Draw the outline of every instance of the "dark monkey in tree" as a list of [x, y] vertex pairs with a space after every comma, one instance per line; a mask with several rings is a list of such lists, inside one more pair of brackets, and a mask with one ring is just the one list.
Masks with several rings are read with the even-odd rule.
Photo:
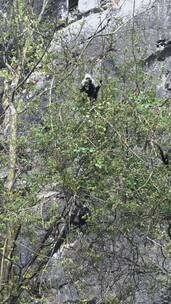
[[70, 216], [70, 223], [75, 226], [75, 227], [80, 228], [88, 223], [87, 222], [87, 221], [90, 216], [91, 216], [91, 212], [89, 208], [83, 204], [81, 203], [76, 203], [75, 206], [74, 210], [72, 210], [72, 214]]
[[169, 155], [171, 153], [171, 149], [168, 149], [167, 152], [164, 152], [160, 145], [158, 143], [154, 142], [153, 143], [158, 149], [160, 156], [161, 159], [164, 165], [169, 165], [169, 162], [171, 158]]
[[164, 39], [160, 39], [158, 40], [157, 41], [156, 46], [156, 50], [159, 51], [163, 51], [166, 47], [171, 46], [171, 41], [169, 40]]
[[[92, 101], [97, 99], [99, 90], [101, 86], [102, 85], [97, 85], [97, 87], [93, 78], [92, 78], [90, 74], [85, 74], [85, 76], [81, 83], [81, 87], [80, 90], [81, 92], [85, 92]], [[99, 82], [102, 83], [102, 81]]]
[[153, 140], [149, 141], [147, 141], [145, 147], [149, 144], [157, 147], [159, 154], [160, 158], [164, 165], [168, 166], [170, 162], [171, 158], [171, 149], [169, 149], [165, 152], [161, 146], [156, 142]]

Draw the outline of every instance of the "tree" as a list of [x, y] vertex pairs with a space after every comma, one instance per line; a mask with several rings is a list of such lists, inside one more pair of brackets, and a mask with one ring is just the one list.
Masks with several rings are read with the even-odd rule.
[[[2, 251], [1, 268], [1, 281], [2, 303], [12, 303], [19, 298], [20, 291], [20, 287], [23, 287], [23, 282], [14, 287], [16, 283], [13, 279], [13, 267], [18, 264], [14, 260], [16, 243], [21, 231], [21, 222], [19, 218], [15, 219], [11, 214], [10, 208], [16, 211], [18, 207], [15, 207], [16, 199], [20, 198], [16, 185], [18, 177], [21, 173], [20, 170], [20, 160], [18, 140], [22, 146], [24, 137], [20, 136], [20, 131], [21, 117], [24, 112], [29, 110], [30, 106], [24, 99], [24, 95], [25, 91], [30, 90], [34, 87], [34, 81], [31, 77], [35, 71], [40, 69], [39, 67], [46, 55], [56, 29], [54, 25], [49, 26], [42, 18], [45, 7], [45, 1], [39, 16], [35, 15], [30, 4], [26, 5], [25, 1], [13, 1], [4, 15], [2, 15], [1, 25], [4, 30], [4, 35], [1, 35], [1, 40], [2, 58], [4, 67], [1, 71], [1, 75], [4, 79], [4, 91], [2, 100], [4, 121], [2, 126], [5, 154], [2, 152], [2, 158], [4, 165], [7, 164], [8, 168], [7, 177], [5, 182], [2, 186], [2, 228], [3, 230], [1, 244]], [[22, 168], [23, 172], [26, 169]]]

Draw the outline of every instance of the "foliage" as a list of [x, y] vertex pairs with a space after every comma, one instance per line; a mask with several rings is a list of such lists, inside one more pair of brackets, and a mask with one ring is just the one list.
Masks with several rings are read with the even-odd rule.
[[[121, 68], [117, 79], [106, 82], [100, 97], [96, 102], [90, 101], [86, 95], [81, 95], [74, 75], [82, 71], [82, 57], [75, 62], [72, 56], [72, 51], [65, 45], [65, 52], [48, 53], [47, 51], [56, 29], [34, 14], [30, 6], [26, 6], [24, 1], [14, 1], [8, 18], [4, 21], [8, 29], [1, 38], [2, 45], [13, 39], [10, 54], [6, 54], [6, 66], [0, 73], [8, 82], [6, 93], [9, 107], [14, 106], [16, 110], [16, 128], [9, 128], [10, 139], [8, 135], [0, 154], [2, 167], [12, 171], [14, 176], [10, 187], [6, 187], [6, 180], [0, 183], [1, 202], [0, 225], [0, 244], [1, 266], [0, 292], [1, 303], [30, 303], [37, 298], [43, 299], [49, 287], [41, 286], [39, 274], [45, 275], [47, 265], [54, 253], [59, 252], [66, 239], [73, 242], [78, 236], [78, 229], [68, 226], [75, 199], [84, 204], [91, 210], [91, 215], [87, 219], [87, 224], [82, 231], [85, 238], [77, 250], [77, 255], [62, 262], [67, 264], [68, 278], [72, 274], [75, 279], [73, 283], [81, 293], [85, 287], [87, 274], [96, 272], [104, 285], [111, 280], [111, 286], [120, 286], [116, 290], [117, 296], [109, 303], [132, 303], [136, 289], [141, 279], [156, 278], [157, 282], [150, 288], [154, 293], [159, 283], [165, 286], [169, 277], [165, 265], [169, 258], [170, 250], [165, 223], [170, 219], [171, 206], [170, 201], [170, 167], [163, 164], [154, 141], [162, 145], [171, 128], [169, 105], [156, 98], [153, 85], [147, 87], [143, 84], [149, 79], [140, 68], [136, 73], [131, 68], [133, 63], [129, 61]], [[60, 190], [64, 197], [61, 208], [60, 200], [52, 204], [43, 200], [42, 191]], [[149, 254], [150, 244], [159, 246], [164, 263], [162, 265], [155, 263]], [[24, 240], [27, 247], [32, 249], [31, 255], [26, 251], [23, 266], [21, 258]], [[43, 216], [39, 211], [41, 202], [47, 204], [48, 212]], [[41, 76], [46, 78], [45, 87], [37, 84]], [[10, 157], [9, 148], [12, 147], [15, 161]], [[127, 72], [128, 86], [124, 83], [123, 76]], [[106, 266], [107, 271], [102, 276], [101, 272]], [[45, 98], [46, 108], [41, 107]], [[160, 279], [165, 272], [165, 280]], [[119, 282], [124, 282], [122, 289]], [[38, 80], [34, 77], [38, 72]], [[90, 243], [85, 237], [90, 238]]]

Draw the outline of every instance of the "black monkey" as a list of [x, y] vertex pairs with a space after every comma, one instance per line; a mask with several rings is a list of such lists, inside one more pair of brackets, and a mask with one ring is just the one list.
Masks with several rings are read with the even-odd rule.
[[145, 151], [148, 145], [150, 146], [152, 145], [157, 147], [159, 154], [161, 160], [164, 165], [168, 166], [170, 162], [171, 158], [171, 149], [168, 149], [167, 152], [163, 151], [162, 147], [156, 142], [153, 140], [147, 140], [145, 144], [145, 145], [144, 149], [145, 147]]
[[91, 212], [89, 208], [85, 205], [81, 203], [76, 203], [74, 210], [73, 210], [71, 215], [70, 216], [70, 223], [75, 226], [75, 227], [80, 228], [85, 225], [86, 225], [88, 217], [92, 216], [91, 215]]
[[153, 141], [153, 143], [158, 149], [160, 156], [161, 159], [164, 165], [169, 165], [170, 158], [169, 155], [171, 153], [171, 149], [167, 149], [169, 150], [166, 152], [164, 152], [160, 145], [157, 143]]
[[171, 41], [169, 40], [164, 39], [160, 39], [156, 41], [156, 51], [154, 52], [144, 60], [144, 65], [148, 65], [149, 66], [155, 62], [156, 60], [159, 61], [164, 61], [166, 58], [171, 56]]
[[170, 56], [171, 51], [170, 47], [171, 49], [171, 41], [168, 40], [168, 41], [165, 39], [161, 39], [159, 40], [158, 40], [156, 44], [157, 58], [158, 61], [161, 61], [166, 60], [164, 59], [168, 56]]
[[165, 39], [159, 39], [158, 41], [157, 39], [156, 46], [157, 51], [163, 51], [165, 48], [170, 46], [171, 45], [171, 41], [169, 39], [168, 41]]
[[[97, 99], [99, 90], [101, 86], [102, 85], [97, 85], [97, 87], [93, 78], [92, 78], [90, 74], [85, 74], [85, 76], [81, 83], [81, 87], [80, 90], [81, 92], [85, 92], [92, 101]], [[102, 82], [101, 80], [100, 83]]]
[[157, 51], [161, 51], [164, 50], [164, 49], [166, 45], [167, 44], [166, 39], [159, 39], [158, 41], [157, 39], [156, 45], [156, 49]]
[[171, 224], [170, 222], [167, 230], [168, 235], [171, 241]]

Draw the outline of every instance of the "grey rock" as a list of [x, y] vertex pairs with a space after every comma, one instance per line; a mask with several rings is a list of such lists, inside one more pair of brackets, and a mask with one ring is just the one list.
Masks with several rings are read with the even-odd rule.
[[100, 0], [90, 0], [92, 1], [86, 0], [79, 0], [78, 5], [78, 10], [82, 13], [84, 13], [96, 8], [100, 6]]

